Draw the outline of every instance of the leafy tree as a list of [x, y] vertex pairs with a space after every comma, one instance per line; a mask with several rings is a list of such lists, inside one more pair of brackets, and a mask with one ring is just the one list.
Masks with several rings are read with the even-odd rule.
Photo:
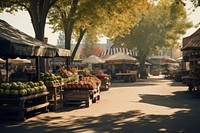
[[91, 31], [95, 31], [94, 34], [97, 35], [105, 34], [109, 37], [113, 37], [122, 35], [122, 34], [130, 32], [130, 28], [132, 28], [138, 21], [138, 17], [143, 9], [145, 9], [146, 5], [146, 0], [125, 0], [127, 1], [121, 0], [73, 0], [69, 1], [63, 0], [59, 0], [54, 6], [50, 12], [49, 17], [49, 21], [53, 26], [52, 28], [56, 31], [64, 31], [65, 35], [65, 48], [71, 49], [70, 45], [73, 37], [78, 41], [72, 53], [71, 61], [73, 60], [82, 39], [85, 33]]
[[96, 41], [97, 43], [97, 38], [93, 37], [95, 35], [93, 34], [94, 35], [90, 34], [93, 32], [87, 32], [87, 33], [84, 39], [84, 44], [82, 50], [81, 48], [80, 57], [82, 58], [86, 58], [90, 56], [90, 55], [94, 55], [98, 56], [102, 51], [103, 53], [103, 49], [98, 45], [97, 45]]
[[65, 47], [65, 36], [63, 32], [60, 32], [57, 40], [57, 46], [63, 48]]
[[98, 44], [94, 49], [94, 55], [99, 56], [101, 52], [102, 53], [104, 51], [103, 48], [101, 48]]
[[196, 7], [200, 6], [200, 0], [191, 0], [189, 1], [193, 2], [194, 6]]
[[145, 63], [147, 56], [160, 50], [161, 48], [174, 47], [178, 45], [178, 40], [182, 34], [183, 34], [187, 31], [185, 30], [189, 28], [193, 25], [187, 20], [187, 16], [182, 3], [176, 1], [172, 3], [168, 0], [160, 0], [158, 4], [156, 5], [149, 3], [149, 7], [147, 11], [142, 16], [140, 21], [137, 26], [133, 27], [130, 33], [131, 34], [127, 34], [123, 37], [119, 37], [115, 39], [115, 42], [120, 41], [118, 42], [122, 42], [126, 45], [131, 48], [136, 48], [138, 52], [138, 56], [140, 57], [140, 72], [144, 70], [145, 66]]
[[49, 11], [49, 9], [59, 0], [1, 0], [0, 3], [0, 11], [4, 11], [11, 13], [17, 12], [19, 10], [23, 10], [28, 11], [28, 12], [30, 16], [34, 31], [35, 31], [35, 38], [39, 40], [43, 41], [44, 37], [44, 33], [46, 21], [47, 15]]
[[85, 44], [83, 48], [81, 50], [80, 54], [80, 58], [84, 59], [85, 58], [89, 57], [90, 55], [94, 55], [98, 56], [100, 53], [104, 51], [99, 45], [95, 44], [91, 45], [87, 44]]
[[[145, 10], [146, 4], [146, 0], [125, 0], [127, 1], [121, 0], [62, 0], [0, 0], [0, 11], [6, 10], [8, 12], [12, 13], [19, 10], [24, 10], [28, 11], [29, 15], [30, 15], [33, 26], [35, 33], [35, 38], [39, 39], [39, 40], [43, 41], [46, 18], [49, 13], [50, 24], [53, 24], [54, 31], [59, 30], [64, 31], [65, 35], [65, 48], [70, 49], [70, 45], [72, 37], [76, 37], [77, 41], [77, 45], [72, 53], [72, 61], [83, 37], [86, 32], [91, 29], [96, 29], [98, 34], [103, 33], [109, 37], [113, 37], [122, 35], [122, 34], [130, 32], [130, 28], [134, 26], [138, 21], [137, 19], [141, 12], [141, 10]], [[49, 12], [50, 8], [51, 9], [50, 14]]]

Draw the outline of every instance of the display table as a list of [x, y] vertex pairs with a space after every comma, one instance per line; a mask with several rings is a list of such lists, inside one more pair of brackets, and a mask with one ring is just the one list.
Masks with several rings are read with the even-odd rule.
[[137, 78], [136, 73], [137, 72], [131, 72], [133, 73], [129, 72], [131, 73], [115, 73], [115, 76], [117, 76], [117, 78], [124, 81], [125, 82], [135, 82], [136, 80], [136, 76]]
[[54, 84], [51, 86], [47, 86], [47, 90], [49, 91], [48, 100], [50, 104], [49, 107], [50, 110], [57, 111], [55, 110], [59, 109], [63, 107], [63, 93], [62, 84]]
[[84, 88], [80, 89], [74, 88], [75, 89], [69, 88], [64, 88], [63, 96], [64, 102], [66, 105], [71, 104], [79, 104], [79, 105], [83, 103], [87, 107], [88, 107], [92, 104], [90, 103], [94, 103], [98, 100], [100, 100], [100, 88], [98, 85], [98, 87], [94, 89]]
[[47, 99], [49, 92], [42, 92], [44, 93], [33, 94], [29, 96], [15, 97], [0, 97], [0, 117], [9, 118], [13, 118], [19, 120], [26, 120], [26, 115], [24, 114], [31, 111], [35, 111], [37, 110], [41, 112], [48, 112], [47, 106], [48, 108], [49, 103]]

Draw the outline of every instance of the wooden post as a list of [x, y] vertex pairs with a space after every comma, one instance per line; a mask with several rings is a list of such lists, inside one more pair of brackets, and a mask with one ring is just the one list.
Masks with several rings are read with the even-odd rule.
[[9, 80], [9, 78], [8, 75], [9, 77], [8, 72], [9, 74], [8, 65], [8, 58], [6, 58], [6, 82], [10, 81]]
[[37, 81], [40, 81], [40, 57], [38, 55], [35, 60], [36, 64], [36, 73]]

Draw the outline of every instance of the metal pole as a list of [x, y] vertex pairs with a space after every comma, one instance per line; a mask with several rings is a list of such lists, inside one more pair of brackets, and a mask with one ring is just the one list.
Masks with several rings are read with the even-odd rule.
[[8, 73], [8, 58], [6, 58], [6, 82], [10, 81], [9, 80]]

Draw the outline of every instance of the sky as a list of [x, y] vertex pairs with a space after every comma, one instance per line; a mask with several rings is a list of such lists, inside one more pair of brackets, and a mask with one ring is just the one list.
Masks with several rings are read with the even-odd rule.
[[[195, 24], [200, 23], [200, 7], [196, 8], [194, 12], [193, 9], [194, 9], [192, 3], [190, 1], [192, 0], [184, 0], [185, 4], [186, 2], [186, 7], [188, 15], [189, 22], [190, 21], [192, 21], [193, 25], [197, 25]], [[192, 27], [191, 29], [187, 30], [187, 33], [183, 36], [187, 36], [190, 35], [194, 32], [199, 28], [200, 28], [200, 27], [196, 28]]]
[[[5, 21], [14, 27], [27, 34], [33, 37], [35, 37], [35, 35], [31, 21], [30, 17], [28, 13], [28, 12], [23, 11], [19, 11], [14, 14], [6, 13], [7, 12], [0, 13], [0, 19], [4, 20]], [[51, 30], [51, 25], [46, 24], [45, 29], [45, 37], [48, 37], [48, 43], [55, 45], [57, 44], [57, 40], [58, 38], [59, 32], [55, 32], [54, 34], [52, 28]], [[103, 38], [101, 38], [100, 41], [102, 43], [106, 43], [106, 39], [109, 39], [105, 37]]]
[[[0, 13], [0, 19], [4, 20], [5, 21], [14, 27], [29, 35], [33, 37], [35, 37], [35, 35], [31, 21], [30, 17], [28, 13], [29, 12], [22, 11], [18, 11], [20, 12], [16, 12], [14, 15], [9, 13], [3, 12], [5, 13]], [[45, 37], [48, 37], [48, 42], [51, 44], [56, 45], [57, 43], [57, 39], [59, 34], [58, 32], [56, 33], [51, 33], [54, 31], [49, 27], [51, 26], [47, 24], [45, 27]]]
[[[33, 37], [35, 37], [35, 35], [32, 24], [31, 23], [30, 17], [28, 13], [29, 12], [22, 11], [19, 11], [14, 14], [15, 15], [4, 12], [5, 13], [0, 13], [0, 19], [4, 20], [11, 25], [16, 28], [29, 35]], [[186, 2], [186, 8], [190, 10], [187, 10], [190, 15], [188, 16], [189, 20], [193, 22], [194, 25], [200, 22], [200, 7], [199, 7], [194, 11], [196, 12], [191, 11], [193, 10], [192, 5], [190, 1], [191, 0], [184, 0], [182, 1]], [[54, 31], [50, 28], [51, 26], [47, 24], [45, 28], [45, 37], [48, 37], [48, 42], [51, 44], [56, 45], [57, 43], [57, 39], [59, 34], [58, 32], [54, 33], [51, 33]], [[191, 34], [197, 30], [197, 28], [192, 28], [187, 31], [187, 32], [183, 37], [191, 35]], [[106, 43], [106, 39], [109, 39], [104, 37], [105, 38], [101, 38], [100, 41], [102, 43]]]

